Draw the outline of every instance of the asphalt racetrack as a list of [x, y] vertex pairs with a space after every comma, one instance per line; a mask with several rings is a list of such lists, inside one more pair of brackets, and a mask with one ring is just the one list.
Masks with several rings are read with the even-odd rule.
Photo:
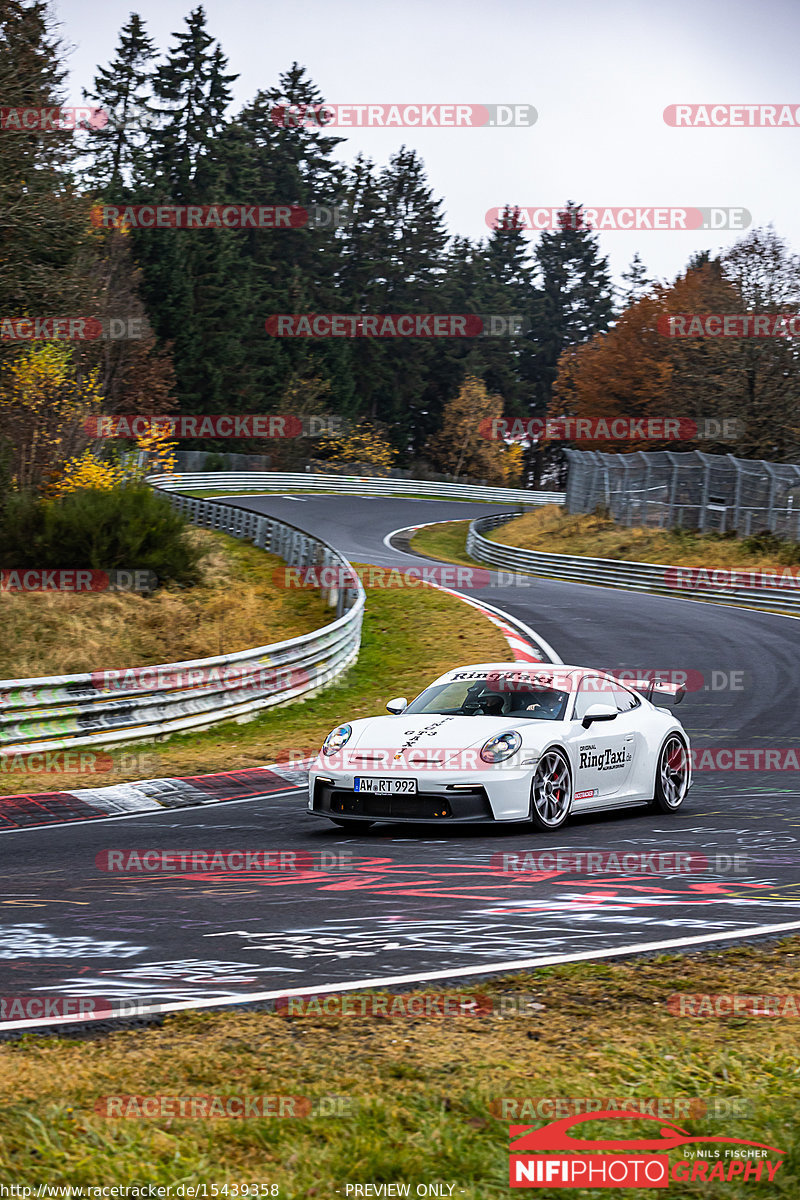
[[[1, 994], [108, 998], [166, 1007], [265, 1000], [286, 990], [395, 985], [434, 978], [456, 980], [564, 959], [683, 946], [705, 946], [800, 929], [800, 772], [788, 770], [702, 770], [680, 815], [670, 817], [644, 809], [580, 818], [550, 837], [522, 825], [471, 829], [385, 824], [357, 837], [306, 814], [302, 775], [264, 798], [0, 834], [0, 990]], [[688, 694], [679, 712], [696, 748], [800, 748], [799, 622], [789, 618], [741, 609], [547, 580], [531, 580], [527, 586], [481, 587], [470, 594], [530, 624], [565, 661], [612, 669], [682, 669], [707, 682]], [[325, 538], [352, 560], [386, 566], [409, 566], [416, 560], [383, 541], [397, 528], [497, 511], [497, 506], [455, 502], [308, 495], [237, 498], [237, 504], [284, 519]], [[329, 850], [353, 854], [346, 869], [198, 874], [122, 875], [99, 870], [94, 859], [106, 850], [132, 848]], [[690, 874], [546, 871], [530, 876], [500, 873], [491, 856], [533, 849], [630, 852], [683, 851], [708, 856], [709, 866]]]

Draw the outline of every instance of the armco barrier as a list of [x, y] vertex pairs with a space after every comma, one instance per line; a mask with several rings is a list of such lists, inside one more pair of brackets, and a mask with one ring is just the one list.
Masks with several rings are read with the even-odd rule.
[[[207, 728], [226, 719], [245, 720], [259, 710], [296, 698], [312, 694], [341, 675], [358, 657], [365, 595], [361, 582], [352, 572], [353, 587], [326, 589], [321, 593], [337, 614], [335, 621], [309, 634], [236, 653], [130, 671], [121, 681], [119, 672], [102, 672], [36, 679], [0, 681], [0, 755], [45, 751], [88, 745], [116, 745], [155, 738], [173, 732]], [[216, 501], [169, 495], [170, 502], [194, 524], [244, 539], [282, 558], [289, 566], [338, 567], [334, 575], [351, 571], [350, 564], [328, 544], [288, 524]]]
[[695, 574], [702, 568], [678, 568], [667, 565], [624, 561], [532, 551], [489, 540], [483, 534], [516, 518], [519, 513], [505, 513], [477, 519], [470, 524], [466, 545], [467, 553], [476, 560], [503, 569], [589, 584], [608, 586], [620, 589], [656, 593], [673, 597], [704, 600], [800, 615], [800, 576], [796, 577], [797, 586], [731, 587], [689, 586], [688, 572]]
[[532, 505], [564, 504], [564, 492], [486, 487], [472, 485], [387, 478], [301, 473], [258, 472], [205, 472], [150, 475], [148, 482], [164, 490], [177, 491], [208, 489], [244, 492], [251, 491], [319, 491], [358, 495], [403, 495]]

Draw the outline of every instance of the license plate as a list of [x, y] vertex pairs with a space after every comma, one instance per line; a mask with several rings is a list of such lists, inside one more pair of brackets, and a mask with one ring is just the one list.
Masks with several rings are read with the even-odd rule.
[[354, 781], [354, 791], [378, 794], [403, 793], [408, 794], [417, 792], [417, 779], [405, 778], [377, 777], [356, 777]]

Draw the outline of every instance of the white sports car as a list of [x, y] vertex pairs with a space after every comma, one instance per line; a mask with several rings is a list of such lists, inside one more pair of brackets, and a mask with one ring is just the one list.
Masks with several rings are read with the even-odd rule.
[[439, 677], [409, 704], [403, 697], [387, 702], [388, 715], [342, 723], [328, 735], [309, 773], [309, 811], [357, 832], [377, 821], [455, 823], [528, 821], [542, 830], [557, 830], [571, 814], [650, 803], [666, 813], [680, 808], [691, 784], [690, 744], [686, 732], [670, 711], [652, 703], [654, 690], [670, 696], [676, 705], [683, 697], [683, 687], [641, 679], [634, 689], [601, 671], [564, 665], [491, 663], [459, 667]]

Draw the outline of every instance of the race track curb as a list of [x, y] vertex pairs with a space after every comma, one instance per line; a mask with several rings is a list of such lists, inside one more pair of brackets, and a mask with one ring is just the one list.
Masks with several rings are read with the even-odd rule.
[[272, 765], [199, 776], [153, 779], [77, 791], [0, 796], [0, 832], [134, 814], [252, 798], [282, 791], [305, 780], [305, 772], [289, 766]]

